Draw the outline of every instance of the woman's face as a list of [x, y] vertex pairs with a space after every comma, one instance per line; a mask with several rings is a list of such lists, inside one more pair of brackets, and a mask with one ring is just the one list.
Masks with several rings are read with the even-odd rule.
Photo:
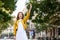
[[19, 19], [22, 19], [22, 13], [19, 13]]

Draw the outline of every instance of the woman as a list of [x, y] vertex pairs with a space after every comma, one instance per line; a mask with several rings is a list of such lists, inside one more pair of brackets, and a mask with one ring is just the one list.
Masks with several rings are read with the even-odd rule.
[[[24, 17], [23, 13], [21, 12], [18, 13], [16, 22], [14, 24], [14, 35], [16, 38], [16, 40], [28, 40], [28, 37], [27, 37], [25, 29], [27, 28], [26, 23], [29, 18], [31, 9], [32, 7], [31, 3], [30, 5], [30, 8], [26, 16]], [[17, 33], [16, 31], [17, 29]]]

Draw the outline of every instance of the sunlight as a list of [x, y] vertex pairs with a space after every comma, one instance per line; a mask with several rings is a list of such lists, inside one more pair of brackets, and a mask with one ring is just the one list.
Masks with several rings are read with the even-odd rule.
[[25, 5], [28, 0], [18, 0], [16, 4], [16, 10], [12, 12], [14, 13], [11, 15], [16, 17], [18, 12], [23, 12], [23, 10], [24, 10], [26, 6]]

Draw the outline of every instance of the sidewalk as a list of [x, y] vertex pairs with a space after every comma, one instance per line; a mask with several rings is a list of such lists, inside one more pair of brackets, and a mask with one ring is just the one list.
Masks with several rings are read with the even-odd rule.
[[[34, 39], [32, 40], [36, 40], [38, 39]], [[29, 40], [31, 40], [30, 38]]]
[[[5, 39], [8, 40], [15, 40], [13, 39]], [[0, 39], [1, 40], [6, 40], [4, 39]], [[38, 39], [34, 39], [32, 40], [36, 40]], [[30, 38], [29, 40], [31, 40]]]

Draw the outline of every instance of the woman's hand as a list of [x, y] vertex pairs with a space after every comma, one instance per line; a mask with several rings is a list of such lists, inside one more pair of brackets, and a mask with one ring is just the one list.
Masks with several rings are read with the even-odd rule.
[[32, 4], [30, 2], [30, 7], [29, 11], [31, 11], [32, 7]]
[[16, 40], [16, 36], [14, 36], [14, 40]]
[[32, 4], [30, 4], [30, 11], [32, 8]]

